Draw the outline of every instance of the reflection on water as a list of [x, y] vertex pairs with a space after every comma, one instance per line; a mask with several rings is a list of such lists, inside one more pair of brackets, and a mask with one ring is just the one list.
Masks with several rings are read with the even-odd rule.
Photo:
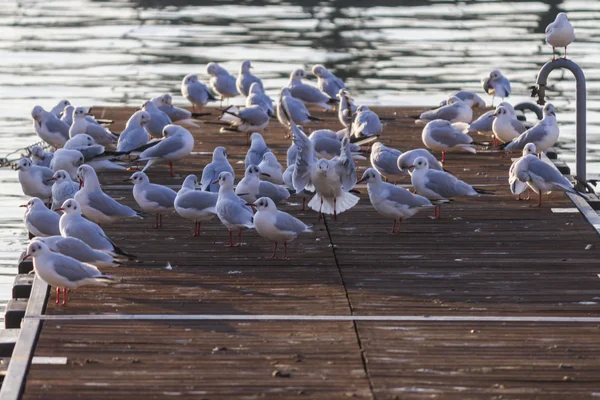
[[[171, 0], [107, 1], [4, 1], [0, 10], [0, 119], [0, 155], [34, 141], [29, 112], [36, 103], [48, 107], [61, 98], [67, 98], [77, 105], [139, 105], [144, 100], [164, 92], [175, 93], [175, 101], [185, 104], [179, 96], [180, 80], [186, 73], [197, 72], [206, 81], [205, 63], [216, 60], [235, 73], [241, 60], [250, 59], [272, 95], [285, 84], [291, 69], [321, 63], [346, 80], [356, 99], [367, 104], [400, 105], [433, 105], [455, 89], [480, 90], [479, 79], [497, 67], [513, 81], [513, 103], [528, 99], [528, 87], [534, 83], [537, 70], [550, 58], [550, 49], [543, 41], [543, 31], [559, 11], [566, 11], [576, 28], [577, 41], [569, 48], [570, 57], [581, 65], [588, 79], [589, 173], [594, 177], [600, 175], [598, 128], [600, 121], [600, 74], [598, 49], [600, 2], [576, 1], [449, 2], [417, 1], [375, 0], [289, 1], [204, 1], [200, 7], [195, 0]], [[0, 196], [0, 298], [8, 298], [17, 258], [25, 243], [25, 233], [21, 221], [22, 211], [16, 206], [23, 201], [15, 172], [0, 169], [2, 189]], [[554, 72], [549, 79], [548, 99], [556, 105], [561, 129], [562, 159], [574, 162], [574, 79], [566, 73]]]

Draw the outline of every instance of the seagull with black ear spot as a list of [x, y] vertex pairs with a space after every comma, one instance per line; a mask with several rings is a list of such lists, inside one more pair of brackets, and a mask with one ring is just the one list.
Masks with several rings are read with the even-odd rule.
[[211, 75], [210, 84], [212, 89], [221, 96], [221, 104], [223, 99], [227, 99], [229, 102], [229, 98], [237, 96], [240, 94], [236, 86], [236, 78], [232, 75], [222, 66], [215, 62], [210, 62], [207, 66], [206, 70], [207, 74]]
[[156, 222], [155, 229], [162, 228], [163, 224], [163, 214], [174, 209], [174, 203], [177, 193], [173, 190], [165, 186], [151, 183], [147, 175], [143, 172], [136, 172], [129, 178], [124, 181], [133, 182], [133, 197], [144, 212], [156, 214]]
[[54, 155], [50, 164], [50, 168], [55, 172], [59, 170], [63, 170], [67, 172], [72, 179], [77, 179], [77, 169], [85, 163], [85, 159], [83, 155], [80, 151], [72, 149], [63, 148], [57, 150]]
[[[56, 287], [56, 304], [65, 305], [67, 302], [67, 289], [72, 290], [85, 285], [106, 286], [110, 283], [116, 282], [116, 278], [111, 275], [106, 275], [99, 271], [95, 266], [81, 262], [73, 258], [57, 253], [51, 251], [46, 244], [41, 241], [35, 240], [30, 243], [27, 249], [25, 259], [32, 258], [34, 270], [37, 276], [49, 285]], [[60, 294], [62, 290], [63, 296], [62, 303], [60, 300]]]
[[282, 241], [284, 245], [284, 258], [287, 259], [287, 244], [295, 239], [301, 233], [308, 232], [312, 232], [311, 227], [303, 223], [303, 222], [287, 213], [278, 210], [273, 200], [267, 197], [262, 197], [250, 205], [256, 208], [257, 212], [254, 216], [254, 223], [256, 231], [261, 236], [274, 242], [274, 247], [273, 254], [271, 258], [275, 258], [278, 245]]
[[59, 223], [60, 217], [57, 213], [48, 209], [42, 200], [38, 198], [31, 198], [27, 204], [19, 206], [27, 208], [23, 219], [26, 227], [30, 233], [32, 235], [36, 237], [45, 237], [57, 235], [60, 235]]
[[48, 180], [54, 182], [52, 189], [52, 210], [53, 210], [61, 206], [65, 201], [74, 197], [77, 192], [79, 187], [78, 183], [74, 182], [66, 171], [62, 170], [59, 170], [54, 173], [53, 177]]
[[482, 82], [483, 90], [487, 93], [492, 96], [492, 107], [494, 106], [493, 101], [495, 97], [499, 97], [503, 100], [511, 95], [511, 88], [510, 81], [497, 69], [495, 69], [490, 72], [489, 76], [485, 78]]
[[236, 185], [235, 193], [244, 200], [250, 203], [261, 197], [267, 197], [273, 200], [276, 204], [289, 198], [290, 194], [284, 185], [277, 185], [267, 181], [261, 180], [260, 176], [267, 175], [254, 165], [250, 165], [246, 169], [244, 178]]
[[84, 133], [90, 135], [98, 143], [105, 146], [112, 145], [116, 145], [118, 140], [118, 136], [111, 132], [103, 126], [98, 124], [92, 123], [86, 119], [88, 112], [86, 108], [82, 107], [76, 107], [73, 112], [73, 122], [69, 129], [69, 135], [71, 138], [78, 134]]
[[342, 80], [336, 76], [326, 68], [322, 65], [319, 64], [312, 67], [312, 73], [318, 78], [317, 83], [317, 87], [322, 91], [329, 95], [332, 98], [336, 98], [340, 90], [346, 89], [346, 86]]
[[147, 144], [150, 140], [150, 136], [146, 128], [151, 120], [150, 114], [142, 110], [138, 110], [128, 120], [124, 129], [119, 136], [117, 144], [117, 152], [129, 152], [137, 149]]
[[61, 113], [63, 112], [65, 108], [71, 106], [71, 104], [69, 100], [63, 99], [58, 102], [50, 111], [50, 113], [54, 114], [56, 117], [60, 119], [62, 117]]
[[193, 236], [196, 237], [200, 235], [201, 223], [213, 219], [216, 214], [216, 205], [218, 194], [205, 191], [196, 190], [198, 183], [198, 179], [196, 175], [188, 175], [184, 181], [181, 188], [178, 192], [174, 202], [174, 206], [177, 213], [183, 218], [190, 220], [194, 222], [194, 231]]
[[142, 170], [143, 173], [155, 163], [168, 161], [171, 176], [175, 177], [173, 162], [178, 161], [190, 155], [194, 146], [194, 139], [191, 133], [186, 129], [177, 125], [166, 125], [163, 130], [163, 139], [157, 144], [145, 150], [141, 153], [136, 161], [147, 161], [146, 165]]
[[217, 99], [207, 86], [203, 83], [199, 81], [197, 75], [193, 74], [188, 74], [183, 78], [181, 86], [181, 95], [185, 98], [192, 104], [192, 112], [196, 113], [196, 108], [200, 109], [205, 106], [209, 102], [216, 101]]
[[[385, 182], [381, 179], [381, 175], [373, 168], [368, 168], [364, 173], [362, 177], [356, 184], [366, 182], [370, 201], [377, 212], [384, 217], [393, 219], [393, 227], [390, 234], [396, 234], [400, 233], [400, 225], [402, 221], [411, 217], [421, 210], [428, 208], [433, 207], [432, 203], [426, 198], [422, 196], [413, 194], [403, 188]], [[396, 231], [396, 221], [398, 221], [398, 228]]]
[[[237, 196], [234, 191], [234, 177], [228, 172], [221, 172], [217, 180], [212, 182], [220, 186], [218, 194], [218, 198], [216, 206], [217, 215], [223, 224], [228, 228], [230, 241], [229, 247], [242, 246], [242, 229], [254, 229], [253, 217], [253, 213], [250, 207], [246, 205], [246, 202]], [[234, 245], [233, 240], [233, 231], [238, 231], [238, 243]]]
[[50, 167], [50, 163], [55, 153], [45, 151], [42, 147], [38, 145], [34, 145], [28, 150], [31, 154], [31, 160], [34, 165], [44, 167]]
[[245, 96], [248, 96], [250, 92], [250, 88], [252, 84], [256, 83], [261, 91], [264, 93], [264, 88], [261, 80], [257, 77], [251, 73], [250, 69], [253, 68], [250, 61], [246, 60], [241, 63], [238, 76], [236, 82], [236, 87], [239, 93]]
[[24, 194], [31, 197], [37, 197], [45, 201], [51, 198], [52, 192], [52, 188], [53, 182], [49, 180], [53, 177], [54, 173], [51, 168], [33, 165], [29, 158], [22, 158], [17, 164], [16, 170], [18, 171], [18, 179]]
[[202, 172], [201, 179], [201, 188], [203, 191], [218, 192], [220, 187], [216, 181], [218, 178], [221, 172], [229, 172], [235, 178], [234, 170], [228, 160], [228, 155], [225, 147], [219, 146], [213, 150], [212, 161], [206, 165]]
[[63, 147], [65, 142], [69, 139], [69, 125], [57, 118], [53, 113], [46, 111], [40, 106], [35, 106], [32, 110], [31, 115], [33, 119], [33, 125], [35, 133], [43, 140], [51, 146], [58, 149]]
[[302, 69], [295, 69], [290, 75], [288, 86], [293, 97], [300, 100], [308, 105], [314, 105], [325, 110], [332, 110], [331, 104], [337, 104], [338, 100], [334, 97], [332, 97], [318, 88], [303, 82], [302, 79], [306, 77], [305, 71]]

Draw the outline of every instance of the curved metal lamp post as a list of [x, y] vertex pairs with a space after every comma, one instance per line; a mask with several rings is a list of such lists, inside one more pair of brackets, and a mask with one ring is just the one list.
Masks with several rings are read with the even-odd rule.
[[537, 104], [545, 105], [545, 92], [547, 83], [547, 79], [550, 72], [556, 69], [562, 68], [570, 70], [576, 78], [576, 177], [576, 189], [585, 192], [585, 188], [588, 187], [586, 176], [586, 83], [584, 74], [580, 67], [575, 63], [568, 59], [559, 58], [553, 61], [550, 61], [543, 65], [538, 74], [536, 85], [532, 91], [532, 96], [538, 96]]

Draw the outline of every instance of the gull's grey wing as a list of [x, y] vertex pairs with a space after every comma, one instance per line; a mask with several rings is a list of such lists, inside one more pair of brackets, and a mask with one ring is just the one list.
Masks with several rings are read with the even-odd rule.
[[472, 122], [469, 126], [469, 131], [491, 132], [494, 119], [493, 115], [495, 111], [493, 110], [487, 112], [483, 114], [476, 120]]
[[337, 77], [332, 75], [333, 76], [321, 80], [322, 86], [320, 89], [331, 97], [334, 97], [341, 89], [345, 89], [346, 87], [343, 81]]
[[318, 137], [312, 140], [314, 147], [315, 153], [327, 153], [328, 155], [339, 156], [340, 154], [340, 142], [337, 137], [331, 138], [332, 137], [321, 136], [323, 137]]
[[454, 107], [451, 105], [447, 105], [434, 110], [428, 111], [423, 113], [420, 118], [422, 119], [429, 120], [441, 119], [449, 121], [453, 120], [457, 117], [459, 112], [456, 107]]
[[285, 187], [277, 185], [267, 181], [260, 181], [259, 186], [259, 190], [257, 198], [264, 197], [268, 197], [272, 199], [276, 203], [277, 203], [290, 197], [290, 195], [288, 191]]
[[53, 181], [49, 181], [47, 180], [52, 178], [54, 174], [53, 170], [47, 167], [39, 167], [39, 166], [35, 168], [42, 173], [41, 174], [43, 181], [46, 186], [51, 186], [53, 185]]
[[523, 124], [522, 122], [517, 119], [512, 119], [511, 122], [512, 127], [520, 134], [526, 131], [527, 129]]
[[503, 88], [506, 93], [507, 98], [510, 95], [511, 91], [510, 81], [504, 77], [502, 77], [496, 82], [499, 86]]
[[360, 113], [360, 114], [356, 123], [358, 127], [362, 126], [361, 131], [356, 133], [366, 136], [371, 136], [380, 132], [382, 127], [379, 117], [375, 113], [371, 111]]
[[398, 167], [398, 159], [402, 154], [402, 152], [398, 150], [389, 148], [385, 148], [375, 155], [375, 163], [374, 167], [379, 170], [385, 174], [398, 175], [405, 174], [409, 173], [406, 171], [401, 171]]
[[73, 237], [64, 237], [59, 240], [55, 242], [55, 246], [58, 252], [62, 254], [76, 259], [81, 261], [86, 260], [97, 260], [98, 258], [97, 252], [84, 242], [77, 238]]
[[535, 160], [533, 159], [529, 162], [527, 168], [530, 174], [534, 174], [542, 178], [544, 181], [549, 182], [570, 188], [572, 188], [572, 186], [568, 179], [563, 176], [558, 170], [547, 164], [543, 161], [536, 158]]
[[184, 139], [180, 136], [171, 136], [161, 140], [158, 144], [154, 146], [143, 151], [140, 155], [140, 160], [143, 160], [151, 158], [157, 158], [164, 157], [168, 155], [176, 152], [182, 148], [184, 144]]
[[60, 132], [63, 137], [68, 140], [69, 138], [69, 129], [70, 127], [65, 122], [55, 118], [49, 117], [46, 121], [46, 125], [47, 129], [51, 132]]
[[216, 193], [197, 191], [189, 191], [178, 196], [175, 201], [177, 206], [186, 209], [190, 209], [205, 210], [213, 207], [213, 212], [217, 213], [215, 209], [218, 196]]
[[343, 190], [347, 192], [351, 190], [355, 185], [357, 180], [356, 173], [356, 169], [349, 146], [350, 142], [348, 137], [344, 137], [341, 143], [340, 155], [335, 166], [336, 170], [340, 177], [342, 184]]
[[523, 133], [512, 141], [505, 147], [507, 150], [514, 149], [523, 149], [527, 143], [536, 143], [542, 141], [547, 134], [546, 126], [539, 123]]
[[398, 186], [393, 186], [385, 188], [390, 192], [386, 198], [391, 201], [406, 205], [411, 208], [427, 206], [431, 205], [430, 201], [423, 196], [415, 195], [403, 188]]
[[102, 275], [100, 271], [88, 265], [85, 265], [70, 257], [58, 254], [56, 254], [57, 258], [54, 263], [54, 266], [57, 273], [73, 283], [87, 278], [91, 278]]
[[468, 135], [458, 131], [450, 125], [451, 126], [432, 127], [430, 133], [431, 137], [438, 142], [446, 146], [450, 147], [455, 146], [461, 144], [468, 144], [472, 142], [472, 138]]
[[198, 82], [188, 86], [187, 91], [188, 89], [188, 95], [195, 101], [202, 104], [206, 104], [210, 100], [216, 100], [216, 98], [206, 85], [200, 82]]
[[88, 193], [89, 206], [101, 212], [106, 215], [113, 216], [134, 216], [138, 213], [131, 208], [127, 206], [121, 204], [116, 201], [101, 191], [96, 191], [94, 192]]
[[211, 82], [216, 90], [220, 93], [238, 93], [236, 82], [236, 78], [231, 75], [227, 73], [225, 74], [221, 74], [216, 77], [211, 77]]
[[469, 185], [453, 176], [443, 171], [429, 170], [427, 173], [427, 181], [425, 187], [437, 193], [445, 198], [467, 195], [474, 193], [474, 189]]
[[248, 122], [252, 125], [259, 126], [263, 124], [269, 120], [269, 117], [263, 109], [259, 107], [260, 108], [247, 108], [240, 110], [238, 114], [241, 119]]
[[262, 160], [262, 156], [259, 152], [255, 151], [250, 148], [248, 151], [244, 160], [244, 168], [246, 168], [251, 165], [255, 165], [258, 166]]
[[309, 85], [303, 84], [297, 84], [290, 87], [290, 90], [293, 97], [301, 100], [308, 103], [326, 103], [330, 100], [329, 96], [315, 87]]
[[221, 213], [229, 223], [234, 224], [244, 225], [251, 224], [253, 220], [253, 213], [249, 206], [244, 205], [246, 202], [239, 198], [240, 201], [228, 201], [224, 202], [220, 209]]
[[307, 227], [303, 222], [287, 213], [281, 211], [277, 211], [275, 221], [275, 226], [278, 230], [287, 232], [291, 232], [300, 233], [306, 231]]
[[163, 186], [151, 184], [147, 189], [145, 193], [146, 198], [151, 202], [156, 203], [161, 207], [169, 208], [173, 207], [175, 198], [176, 196], [176, 192], [169, 188]]
[[77, 150], [81, 152], [84, 157], [85, 160], [88, 161], [97, 156], [103, 154], [105, 150], [104, 146], [100, 145], [91, 145], [93, 146], [82, 147], [75, 150]]
[[37, 212], [33, 214], [28, 214], [27, 218], [32, 225], [38, 230], [42, 233], [49, 236], [60, 235], [59, 224], [60, 216], [53, 212]]
[[75, 224], [71, 224], [66, 228], [65, 228], [67, 236], [71, 236], [79, 239], [83, 241], [91, 247], [95, 249], [111, 249], [113, 246], [111, 241], [105, 235], [104, 231], [96, 224], [82, 218], [82, 223]]
[[290, 121], [290, 127], [293, 141], [297, 148], [297, 153], [295, 163], [296, 167], [293, 174], [293, 183], [295, 191], [301, 191], [309, 184], [311, 171], [315, 166], [317, 160], [316, 159], [313, 143], [308, 138], [304, 132], [299, 129], [293, 121]]

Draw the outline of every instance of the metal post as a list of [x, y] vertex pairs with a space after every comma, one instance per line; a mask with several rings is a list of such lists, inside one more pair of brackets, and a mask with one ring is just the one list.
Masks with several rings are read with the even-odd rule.
[[538, 96], [538, 104], [545, 105], [545, 91], [547, 83], [547, 79], [550, 72], [556, 69], [563, 68], [570, 70], [576, 78], [576, 182], [576, 190], [585, 191], [587, 179], [586, 178], [586, 83], [584, 73], [578, 65], [569, 59], [560, 58], [553, 61], [550, 61], [543, 65], [538, 74], [537, 81], [537, 90], [533, 92]]

